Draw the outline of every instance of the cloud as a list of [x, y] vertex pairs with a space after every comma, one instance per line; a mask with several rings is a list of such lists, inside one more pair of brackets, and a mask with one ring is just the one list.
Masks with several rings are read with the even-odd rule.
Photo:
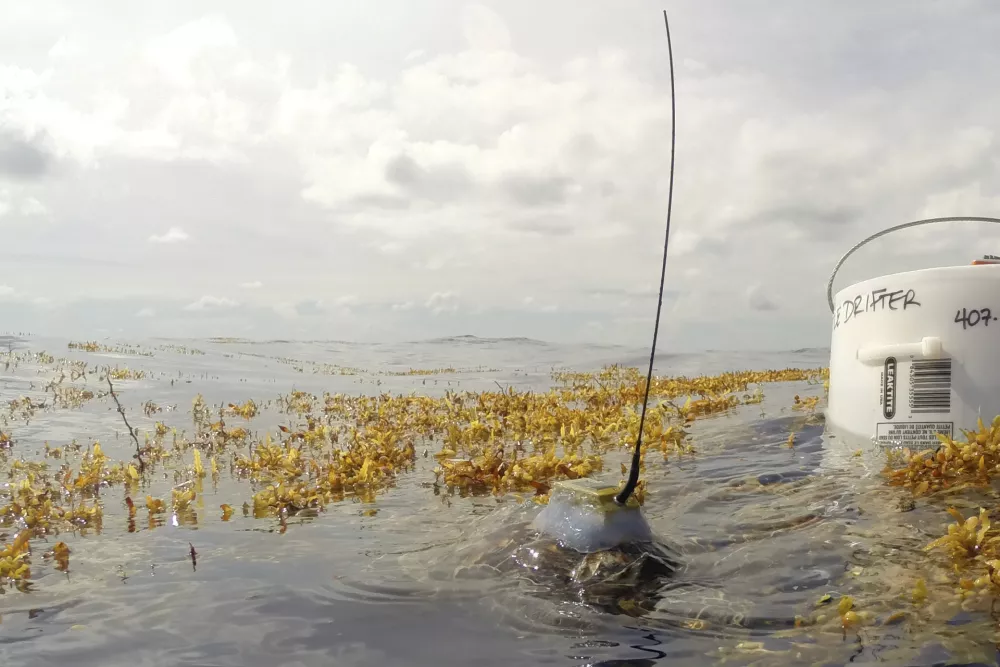
[[571, 234], [573, 230], [571, 223], [562, 219], [557, 217], [541, 218], [534, 217], [514, 220], [509, 223], [510, 230], [545, 236], [565, 236]]
[[299, 316], [299, 314], [295, 304], [286, 302], [281, 302], [272, 306], [272, 311], [280, 316], [284, 320], [296, 320]]
[[20, 208], [21, 214], [27, 217], [36, 217], [48, 215], [48, 209], [37, 199], [33, 197], [27, 197], [22, 202]]
[[148, 318], [156, 316], [156, 310], [152, 308], [148, 307], [143, 307], [136, 313], [136, 317], [143, 318]]
[[763, 292], [762, 288], [758, 285], [754, 285], [747, 289], [747, 300], [751, 310], [758, 311], [773, 311], [778, 309], [777, 305], [768, 295]]
[[168, 244], [182, 242], [189, 240], [189, 236], [185, 231], [178, 227], [171, 227], [164, 235], [153, 235], [148, 238], [149, 242], [153, 243]]
[[388, 242], [375, 245], [377, 249], [381, 253], [388, 255], [396, 255], [400, 254], [405, 250], [405, 246], [398, 242]]
[[560, 176], [533, 176], [526, 174], [513, 174], [502, 177], [500, 185], [512, 201], [523, 206], [539, 206], [549, 204], [558, 204], [564, 202], [568, 191], [573, 184], [571, 179]]
[[346, 308], [348, 308], [359, 305], [361, 302], [360, 297], [353, 295], [344, 295], [336, 298], [334, 302], [336, 306]]
[[[308, 21], [275, 22], [268, 4], [255, 0], [241, 4], [239, 16], [176, 3], [142, 22], [107, 8], [80, 14], [66, 0], [56, 0], [43, 11], [26, 6], [17, 19], [0, 25], [6, 55], [0, 76], [0, 224], [17, 245], [0, 251], [1, 281], [31, 270], [33, 291], [60, 295], [43, 324], [86, 327], [75, 304], [101, 304], [101, 327], [141, 332], [237, 329], [288, 337], [336, 331], [366, 338], [520, 330], [551, 339], [598, 338], [646, 345], [647, 329], [622, 323], [650, 321], [659, 274], [669, 181], [671, 111], [663, 35], [615, 4], [577, 13], [524, 0], [433, 11], [392, 0], [393, 22], [373, 41], [360, 26], [375, 24], [386, 9], [315, 2]], [[824, 283], [837, 259], [855, 242], [889, 225], [928, 215], [982, 214], [1000, 203], [999, 121], [993, 116], [1000, 48], [991, 47], [1000, 16], [988, 3], [916, 3], [808, 5], [780, 0], [768, 12], [682, 0], [671, 12], [677, 31], [677, 162], [663, 328], [670, 347], [772, 344], [764, 329], [729, 324], [758, 322], [761, 307], [791, 345], [810, 346], [829, 342]], [[1000, 228], [957, 224], [908, 230], [876, 241], [852, 256], [836, 285], [890, 272], [956, 262], [1000, 247]], [[149, 244], [183, 242], [183, 267]], [[246, 304], [209, 296], [227, 285], [246, 291]], [[24, 295], [24, 320], [39, 324]], [[422, 20], [434, 25], [430, 32], [407, 29]], [[940, 37], [931, 43], [913, 38], [929, 30]], [[323, 303], [322, 314], [297, 316]], [[359, 301], [337, 304], [347, 291]], [[148, 306], [156, 318], [134, 317]], [[214, 313], [194, 318], [184, 308]]]
[[426, 167], [417, 163], [410, 155], [402, 154], [389, 160], [385, 168], [385, 176], [386, 180], [414, 197], [438, 201], [448, 201], [460, 199], [470, 194], [474, 185], [471, 176], [462, 165], [448, 164]]
[[425, 301], [425, 307], [435, 314], [458, 311], [459, 305], [459, 300], [458, 295], [450, 291], [443, 292], [435, 292]]
[[52, 300], [43, 296], [32, 296], [28, 293], [14, 288], [8, 285], [0, 284], [0, 302], [5, 303], [5, 317], [12, 307], [22, 304], [34, 309], [45, 309], [51, 307], [53, 304]]
[[315, 316], [326, 313], [326, 309], [322, 300], [305, 300], [299, 302], [294, 305], [296, 315], [304, 317]]
[[191, 311], [208, 311], [234, 308], [239, 305], [238, 302], [228, 298], [209, 295], [204, 295], [197, 300], [184, 306], [184, 310]]
[[50, 212], [46, 206], [33, 196], [27, 195], [17, 187], [10, 189], [0, 187], [0, 218], [5, 222], [16, 222], [26, 227], [38, 222], [42, 218], [50, 217]]
[[462, 14], [463, 32], [468, 45], [474, 49], [502, 51], [506, 50], [510, 47], [511, 37], [508, 29], [504, 21], [497, 13], [481, 4], [470, 4], [464, 8]]
[[30, 136], [2, 123], [4, 117], [0, 114], [0, 178], [6, 177], [18, 180], [27, 180], [40, 178], [48, 173], [52, 169], [54, 158], [46, 146], [48, 137], [42, 132]]
[[532, 311], [543, 313], [556, 313], [559, 309], [558, 305], [552, 303], [546, 304], [540, 303], [532, 296], [526, 296], [521, 301], [521, 305], [522, 309]]
[[63, 35], [58, 40], [49, 50], [47, 54], [49, 58], [54, 60], [65, 59], [83, 56], [85, 49], [79, 40]]
[[189, 86], [194, 84], [196, 75], [195, 68], [199, 61], [220, 54], [224, 54], [236, 46], [238, 42], [236, 34], [226, 18], [220, 15], [209, 15], [187, 23], [149, 41], [143, 53], [145, 60], [155, 67], [170, 83], [179, 86]]

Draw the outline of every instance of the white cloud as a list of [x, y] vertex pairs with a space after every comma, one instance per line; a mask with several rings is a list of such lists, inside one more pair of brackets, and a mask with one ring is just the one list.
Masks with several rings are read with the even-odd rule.
[[558, 304], [552, 303], [542, 303], [533, 296], [525, 296], [521, 301], [520, 305], [522, 310], [532, 312], [549, 314], [558, 312], [559, 308]]
[[[924, 205], [918, 216], [924, 218], [964, 215], [984, 215], [984, 212], [997, 211], [1000, 207], [1000, 194], [988, 195], [984, 193], [981, 181], [977, 180], [972, 182], [965, 183], [949, 190], [938, 192], [928, 195], [924, 201]], [[940, 230], [928, 230], [920, 230], [924, 234], [941, 234]]]
[[439, 314], [445, 312], [453, 312], [459, 309], [459, 300], [458, 295], [449, 290], [444, 292], [436, 292], [431, 295], [425, 303], [425, 307], [435, 314]]
[[209, 15], [182, 25], [163, 35], [150, 40], [144, 51], [145, 59], [160, 71], [170, 83], [180, 86], [189, 86], [197, 82], [195, 68], [200, 58], [229, 52], [238, 44], [236, 34], [226, 18], [219, 15]]
[[42, 296], [37, 296], [30, 299], [30, 303], [33, 307], [35, 311], [40, 311], [50, 313], [60, 308], [60, 304], [50, 298]]
[[24, 218], [31, 218], [33, 222], [37, 222], [39, 218], [49, 215], [48, 209], [36, 198], [32, 196], [26, 196], [21, 193], [4, 188], [0, 190], [0, 217], [9, 220], [27, 222]]
[[181, 242], [189, 240], [190, 236], [182, 229], [178, 227], [171, 227], [164, 235], [153, 235], [148, 238], [149, 242], [155, 243], [168, 244]]
[[295, 306], [295, 304], [286, 302], [282, 302], [274, 305], [272, 308], [275, 313], [279, 315], [282, 319], [289, 320], [295, 320], [299, 318], [299, 313]]
[[150, 318], [156, 316], [156, 310], [152, 308], [148, 307], [143, 307], [136, 313], [136, 317], [143, 318]]
[[491, 51], [506, 51], [510, 46], [510, 35], [507, 27], [502, 18], [489, 8], [479, 4], [470, 4], [463, 9], [463, 33], [470, 48]]
[[27, 197], [22, 202], [20, 208], [22, 215], [30, 217], [45, 216], [48, 212], [47, 208], [37, 199], [33, 197]]
[[336, 306], [347, 308], [359, 305], [361, 301], [358, 296], [351, 294], [353, 295], [344, 295], [336, 298], [334, 302]]
[[183, 310], [194, 311], [215, 310], [233, 308], [239, 305], [237, 301], [224, 297], [218, 297], [210, 295], [204, 295], [196, 301], [185, 306]]
[[[4, 302], [7, 304], [18, 304], [27, 305], [39, 309], [46, 309], [54, 306], [53, 302], [50, 298], [42, 296], [34, 296], [21, 290], [16, 289], [8, 285], [0, 284], [0, 302]], [[11, 314], [5, 313], [7, 317]]]
[[400, 254], [404, 251], [405, 247], [404, 245], [398, 242], [386, 242], [388, 243], [383, 243], [376, 246], [380, 252], [389, 255], [396, 255]]
[[[526, 335], [550, 321], [552, 337], [587, 337], [601, 324], [604, 337], [645, 344], [648, 330], [614, 323], [650, 320], [656, 295], [637, 288], [658, 282], [669, 172], [670, 102], [662, 34], [615, 5], [569, 15], [559, 6], [516, 0], [489, 8], [477, 3], [429, 17], [435, 27], [415, 40], [405, 27], [426, 9], [391, 0], [395, 20], [376, 41], [355, 28], [388, 10], [318, 3], [307, 21], [333, 30], [320, 35], [300, 21], [275, 22], [269, 4], [248, 0], [237, 16], [176, 5], [141, 20], [103, 8], [82, 15], [67, 1], [54, 0], [43, 12], [26, 5], [0, 28], [6, 55], [0, 78], [0, 223], [17, 226], [17, 246], [0, 249], [5, 278], [32, 270], [32, 288], [66, 301], [139, 295], [122, 314], [137, 329], [152, 322], [131, 316], [141, 309], [227, 309], [225, 325], [267, 331], [272, 319], [295, 335], [318, 336], [337, 318], [338, 337], [452, 333], [436, 327], [524, 327]], [[767, 317], [806, 345], [826, 344], [829, 331], [822, 290], [833, 263], [856, 241], [885, 226], [927, 215], [985, 214], [1000, 205], [1000, 164], [994, 158], [1000, 123], [991, 113], [1000, 48], [983, 47], [972, 61], [962, 55], [966, 43], [990, 44], [1000, 19], [984, 5], [916, 2], [903, 15], [870, 7], [778, 1], [770, 14], [700, 2], [677, 6], [678, 155], [664, 331], [673, 345], [702, 345], [706, 332], [728, 331], [735, 345], [746, 340], [725, 322], [779, 304]], [[907, 231], [854, 255], [838, 283], [997, 251], [1000, 235], [989, 226], [956, 225]], [[184, 266], [152, 256], [147, 243], [184, 243]], [[222, 285], [253, 291], [247, 304], [212, 296]], [[516, 312], [516, 324], [491, 323], [490, 312]], [[932, 29], [942, 38], [930, 45], [907, 37]], [[701, 39], [702, 34], [740, 34], [739, 41]], [[328, 295], [328, 308], [304, 295]], [[346, 290], [357, 302], [337, 301]]]
[[79, 57], [83, 54], [84, 50], [79, 40], [63, 35], [58, 40], [48, 51], [48, 56], [50, 59], [57, 60]]

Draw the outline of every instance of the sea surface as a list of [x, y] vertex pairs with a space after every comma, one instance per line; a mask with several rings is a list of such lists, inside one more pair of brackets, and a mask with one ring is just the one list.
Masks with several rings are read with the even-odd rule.
[[[38, 563], [28, 593], [8, 587], [0, 597], [0, 665], [118, 666], [433, 665], [692, 665], [997, 664], [996, 621], [945, 601], [917, 609], [908, 598], [928, 542], [945, 531], [944, 503], [908, 502], [909, 492], [886, 486], [866, 445], [825, 435], [821, 407], [811, 421], [795, 407], [795, 397], [824, 396], [821, 383], [766, 383], [762, 402], [694, 422], [691, 431], [694, 454], [647, 461], [644, 514], [658, 536], [679, 551], [684, 565], [660, 595], [654, 612], [637, 616], [592, 610], [511, 572], [472, 577], [465, 557], [485, 535], [523, 526], [540, 508], [527, 497], [462, 496], [432, 489], [434, 457], [418, 457], [417, 465], [372, 502], [345, 499], [308, 518], [291, 518], [282, 531], [275, 519], [246, 516], [238, 508], [254, 494], [248, 483], [223, 475], [218, 484], [204, 483], [196, 525], [168, 519], [148, 526], [141, 506], [135, 532], [126, 531], [127, 512], [121, 488], [104, 494], [102, 530], [58, 535], [73, 550], [67, 574]], [[0, 340], [0, 348], [21, 355], [39, 354], [145, 371], [145, 378], [115, 383], [132, 426], [147, 432], [156, 420], [191, 430], [191, 402], [199, 392], [209, 405], [272, 400], [293, 390], [315, 393], [443, 395], [447, 391], [545, 391], [555, 370], [595, 371], [611, 363], [646, 369], [648, 350], [607, 346], [559, 345], [532, 340], [461, 337], [401, 344], [372, 345], [341, 342], [174, 340], [97, 341], [111, 351], [70, 350], [68, 340], [13, 336]], [[98, 441], [112, 460], [127, 460], [134, 449], [111, 399], [102, 397], [72, 408], [38, 410], [32, 417], [0, 425], [16, 442], [12, 456], [39, 458], [44, 447]], [[827, 349], [658, 355], [656, 374], [692, 376], [747, 369], [818, 368], [828, 364]], [[53, 366], [27, 358], [7, 371], [0, 359], [0, 401], [27, 396], [44, 401]], [[844, 594], [875, 617], [861, 628], [795, 627]], [[609, 455], [606, 480], [617, 485], [623, 452]], [[176, 481], [164, 474], [148, 492], [164, 497]], [[260, 416], [253, 430], [273, 429], [279, 417]], [[429, 375], [392, 375], [402, 370], [454, 368]], [[167, 410], [148, 418], [141, 407], [150, 400]], [[237, 509], [227, 522], [218, 515], [223, 502]], [[357, 369], [352, 374], [334, 374], [333, 368]]]

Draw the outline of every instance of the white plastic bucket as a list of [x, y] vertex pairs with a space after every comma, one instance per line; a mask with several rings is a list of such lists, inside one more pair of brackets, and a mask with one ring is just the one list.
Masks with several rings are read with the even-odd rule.
[[938, 432], [957, 438], [963, 429], [975, 430], [978, 418], [987, 423], [1000, 413], [1000, 264], [991, 264], [939, 267], [887, 275], [850, 285], [832, 296], [832, 280], [847, 257], [869, 240], [898, 229], [919, 224], [955, 220], [1000, 221], [996, 218], [940, 218], [909, 223], [885, 230], [857, 245], [841, 260], [830, 279], [828, 293], [832, 314], [832, 330], [827, 425], [835, 432], [874, 441], [879, 445], [923, 449], [939, 445]]

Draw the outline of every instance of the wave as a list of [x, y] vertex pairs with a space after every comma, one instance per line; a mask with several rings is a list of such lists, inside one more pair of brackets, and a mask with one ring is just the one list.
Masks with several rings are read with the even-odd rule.
[[516, 337], [481, 337], [468, 334], [464, 335], [448, 336], [408, 342], [413, 343], [438, 344], [452, 344], [457, 343], [461, 344], [482, 345], [503, 343], [510, 344], [521, 344], [541, 346], [548, 346], [554, 344], [547, 341], [526, 337], [514, 336]]

